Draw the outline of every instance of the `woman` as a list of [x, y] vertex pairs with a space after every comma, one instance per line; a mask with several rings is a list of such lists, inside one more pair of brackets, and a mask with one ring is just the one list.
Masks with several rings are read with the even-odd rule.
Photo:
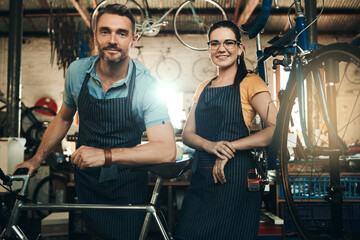
[[[225, 239], [255, 239], [258, 231], [261, 201], [261, 192], [249, 192], [246, 185], [246, 177], [249, 169], [254, 169], [254, 164], [250, 149], [269, 145], [273, 134], [277, 112], [266, 85], [260, 77], [247, 71], [244, 61], [243, 46], [241, 42], [241, 31], [232, 21], [222, 21], [214, 24], [208, 32], [209, 46], [209, 53], [212, 61], [218, 68], [218, 75], [213, 79], [203, 82], [198, 88], [194, 97], [194, 102], [183, 132], [183, 142], [196, 150], [197, 161], [195, 162], [191, 183], [186, 192], [175, 235], [176, 239], [196, 240]], [[255, 115], [256, 111], [268, 127], [257, 133], [249, 136], [249, 127]]]

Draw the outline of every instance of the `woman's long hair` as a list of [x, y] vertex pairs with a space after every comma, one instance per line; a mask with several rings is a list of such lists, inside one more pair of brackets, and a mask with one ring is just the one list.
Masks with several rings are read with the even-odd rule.
[[[212, 32], [216, 29], [223, 27], [224, 28], [228, 28], [234, 32], [237, 41], [241, 43], [242, 41], [242, 36], [240, 28], [234, 23], [232, 21], [224, 20], [225, 21], [220, 21], [213, 24], [210, 28], [207, 35], [210, 42], [210, 36]], [[244, 79], [248, 72], [247, 68], [246, 67], [244, 55], [244, 50], [240, 56], [238, 56], [237, 64], [237, 69], [236, 74], [234, 80], [234, 87], [240, 84], [243, 79]]]

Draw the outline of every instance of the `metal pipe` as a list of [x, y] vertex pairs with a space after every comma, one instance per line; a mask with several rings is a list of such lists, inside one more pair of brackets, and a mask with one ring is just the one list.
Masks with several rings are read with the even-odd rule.
[[[308, 24], [314, 21], [316, 18], [317, 11], [316, 6], [316, 1], [310, 0], [305, 0], [305, 16], [307, 24]], [[317, 42], [317, 35], [318, 37], [317, 28], [317, 22], [314, 22], [308, 29], [308, 36], [309, 44], [316, 44]]]
[[[156, 204], [158, 197], [160, 193], [161, 188], [163, 181], [164, 180], [160, 177], [158, 177], [155, 185], [150, 203], [154, 205]], [[150, 224], [150, 220], [151, 214], [150, 212], [147, 212], [145, 218], [142, 229], [140, 235], [139, 239], [142, 239], [140, 240], [146, 239], [148, 232]]]
[[[342, 213], [342, 209], [343, 195], [341, 187], [340, 169], [339, 160], [340, 154], [330, 154], [329, 164], [330, 184], [328, 187], [328, 192], [331, 209], [331, 224], [330, 226], [333, 232], [334, 239], [342, 239], [343, 219]], [[325, 73], [326, 81], [327, 101], [329, 112], [330, 118], [336, 134], [337, 132], [337, 120], [336, 97], [336, 90], [335, 83], [339, 83], [339, 63], [334, 59], [327, 59], [325, 63]], [[337, 149], [338, 147], [335, 140], [329, 133], [329, 147]], [[337, 137], [337, 134], [334, 136]]]
[[45, 210], [60, 211], [83, 210], [98, 210], [121, 211], [138, 211], [149, 212], [151, 213], [155, 212], [155, 207], [151, 205], [147, 204], [136, 205], [118, 206], [120, 205], [98, 204], [44, 204], [38, 203], [34, 204], [30, 203], [27, 203], [19, 207], [23, 210]]
[[23, 19], [23, 0], [10, 0], [9, 27], [9, 32], [8, 55], [8, 76], [7, 99], [7, 112], [6, 131], [5, 136], [12, 137], [20, 137], [20, 126], [21, 104], [21, 47], [22, 41]]

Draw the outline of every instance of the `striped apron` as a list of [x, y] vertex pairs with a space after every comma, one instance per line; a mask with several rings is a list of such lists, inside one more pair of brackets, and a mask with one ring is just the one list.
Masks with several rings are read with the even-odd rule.
[[[248, 169], [254, 169], [254, 164], [250, 151], [237, 151], [234, 158], [230, 159], [225, 166], [224, 170], [226, 179], [226, 184], [215, 184], [212, 175], [212, 170], [217, 156], [203, 151], [196, 151], [197, 159], [195, 164], [190, 186], [188, 188], [183, 202], [178, 224], [175, 233], [175, 239], [190, 240], [239, 240], [256, 239], [259, 224], [261, 201], [261, 197], [260, 192], [248, 192], [246, 185], [246, 177]], [[200, 136], [211, 141], [232, 141], [248, 136], [249, 134], [243, 118], [240, 96], [239, 85], [235, 87], [231, 86], [210, 88], [211, 81], [204, 89], [200, 97], [195, 111], [196, 127], [196, 133]]]
[[[132, 95], [134, 90], [136, 69], [134, 63], [127, 97], [111, 99], [96, 99], [90, 95], [87, 85], [90, 77], [88, 72], [80, 90], [78, 107], [79, 119], [79, 135], [77, 147], [84, 145], [103, 149], [106, 148], [133, 147], [137, 145], [141, 142], [142, 131], [138, 126], [132, 116], [131, 107]], [[147, 192], [147, 172], [130, 172], [129, 167], [121, 165], [112, 164], [111, 168], [91, 168], [83, 171], [76, 167], [75, 170], [75, 181], [76, 191], [80, 203], [107, 204], [134, 204], [145, 203]], [[129, 240], [138, 239], [145, 216], [142, 212], [129, 212], [92, 210], [83, 212], [87, 230], [95, 239], [114, 239]]]

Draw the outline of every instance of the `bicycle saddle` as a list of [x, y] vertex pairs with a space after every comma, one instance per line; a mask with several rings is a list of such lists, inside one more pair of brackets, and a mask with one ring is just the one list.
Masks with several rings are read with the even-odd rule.
[[177, 162], [167, 163], [154, 164], [138, 166], [134, 167], [131, 168], [132, 171], [149, 171], [158, 176], [165, 179], [171, 179], [179, 176], [191, 168], [192, 158], [185, 160]]

